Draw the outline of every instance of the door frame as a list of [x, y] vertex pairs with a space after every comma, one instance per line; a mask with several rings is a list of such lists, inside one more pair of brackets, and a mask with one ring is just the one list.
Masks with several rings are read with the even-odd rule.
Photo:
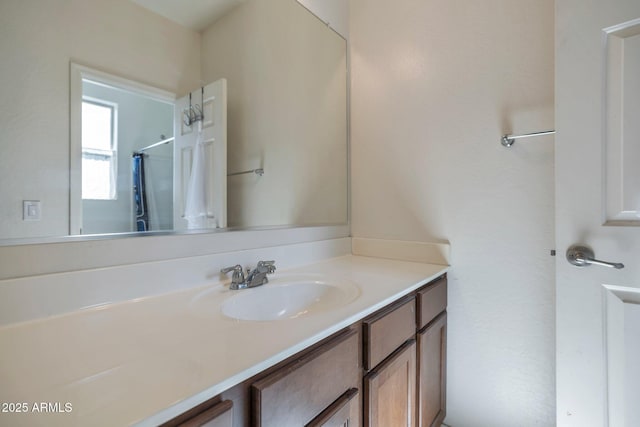
[[164, 102], [175, 106], [176, 94], [148, 85], [79, 64], [70, 62], [70, 121], [69, 184], [69, 235], [81, 235], [82, 223], [82, 109], [83, 92], [82, 81], [87, 80], [99, 84], [134, 93], [160, 102]]

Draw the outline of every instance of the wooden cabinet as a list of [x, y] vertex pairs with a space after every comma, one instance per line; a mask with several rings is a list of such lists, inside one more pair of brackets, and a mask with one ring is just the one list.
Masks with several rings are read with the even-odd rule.
[[364, 379], [364, 425], [368, 427], [404, 426], [409, 427], [415, 426], [416, 416], [416, 344], [414, 339], [416, 330], [416, 315], [415, 296], [411, 295], [367, 317], [363, 322], [364, 365], [368, 372]]
[[447, 283], [446, 276], [441, 276], [408, 297], [381, 310], [363, 321], [364, 365], [369, 372], [364, 378], [364, 425], [368, 427], [385, 426], [404, 426], [439, 427], [446, 414], [446, 331]]
[[439, 427], [446, 416], [446, 351], [447, 317], [446, 312], [443, 312], [432, 322], [417, 335], [418, 359], [418, 426], [423, 427]]
[[358, 388], [361, 376], [361, 367], [359, 361], [359, 336], [355, 330], [348, 330], [301, 358], [281, 368], [252, 384], [251, 391], [253, 414], [252, 426], [265, 427], [304, 426], [326, 410], [335, 412], [342, 408], [331, 408], [333, 403], [349, 390]]
[[400, 427], [411, 427], [415, 426], [416, 415], [415, 411], [416, 387], [416, 344], [413, 339], [404, 344], [386, 360], [365, 376], [364, 381], [364, 425], [374, 427], [385, 427], [389, 426]]
[[418, 374], [417, 388], [418, 392], [418, 427], [439, 427], [446, 416], [446, 363], [447, 319], [446, 311], [447, 303], [447, 277], [443, 276], [417, 291], [416, 295], [418, 332], [417, 337], [418, 364], [417, 368]]

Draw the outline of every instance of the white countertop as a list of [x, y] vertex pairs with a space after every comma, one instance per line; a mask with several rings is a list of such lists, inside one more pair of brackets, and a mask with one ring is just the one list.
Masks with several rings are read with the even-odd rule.
[[[263, 322], [239, 321], [222, 316], [219, 304], [237, 293], [218, 283], [175, 293], [86, 309], [74, 313], [0, 328], [0, 426], [72, 426], [156, 425], [174, 417], [370, 314], [445, 272], [446, 266], [348, 255], [285, 271], [278, 270], [272, 277], [302, 276], [317, 277], [336, 283], [350, 283], [358, 287], [360, 295], [351, 302], [331, 310], [312, 313], [292, 319]], [[42, 402], [50, 404], [45, 413], [36, 411]], [[21, 403], [27, 413], [10, 413]]]

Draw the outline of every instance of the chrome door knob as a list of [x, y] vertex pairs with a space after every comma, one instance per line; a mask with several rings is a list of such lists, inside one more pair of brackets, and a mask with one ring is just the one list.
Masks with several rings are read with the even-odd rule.
[[586, 267], [592, 265], [596, 265], [618, 269], [623, 269], [625, 264], [608, 262], [595, 259], [595, 255], [593, 250], [587, 246], [575, 244], [569, 247], [566, 253], [566, 257], [569, 263], [578, 267]]

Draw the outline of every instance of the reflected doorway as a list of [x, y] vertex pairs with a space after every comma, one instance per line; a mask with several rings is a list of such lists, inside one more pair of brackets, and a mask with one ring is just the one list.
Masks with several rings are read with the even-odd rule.
[[71, 197], [70, 234], [94, 234], [173, 230], [173, 167], [174, 159], [173, 144], [175, 99], [173, 95], [82, 67], [76, 65], [75, 74], [72, 65], [72, 76], [76, 76], [76, 90], [72, 92]]

